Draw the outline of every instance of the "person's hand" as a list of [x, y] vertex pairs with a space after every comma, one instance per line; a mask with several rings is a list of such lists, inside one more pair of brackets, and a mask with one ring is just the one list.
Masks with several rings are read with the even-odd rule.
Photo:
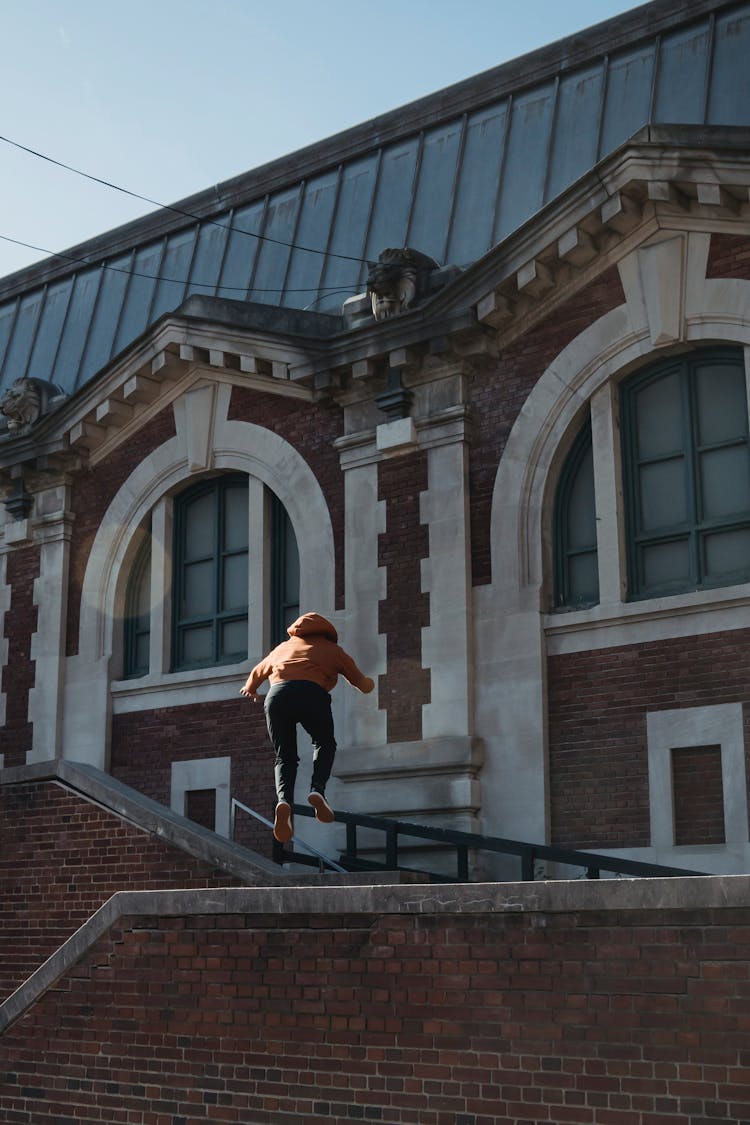
[[252, 692], [248, 689], [247, 685], [244, 685], [239, 692], [242, 696], [250, 698], [254, 702], [259, 702], [260, 698], [256, 692]]

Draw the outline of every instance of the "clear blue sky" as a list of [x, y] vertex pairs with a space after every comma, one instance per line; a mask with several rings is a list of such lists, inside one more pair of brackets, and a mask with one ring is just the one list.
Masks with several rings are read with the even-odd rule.
[[[4, 57], [0, 71], [0, 135], [151, 198], [169, 203], [386, 111], [637, 6], [628, 0], [383, 0], [368, 5], [359, 0], [87, 0], [0, 0], [0, 41]], [[0, 234], [59, 251], [154, 209], [149, 206], [65, 172], [0, 142]], [[0, 241], [0, 277], [45, 255]]]

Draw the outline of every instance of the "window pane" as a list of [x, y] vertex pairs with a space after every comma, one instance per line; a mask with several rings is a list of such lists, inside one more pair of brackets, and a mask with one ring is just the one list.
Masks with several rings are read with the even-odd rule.
[[713, 580], [726, 575], [750, 575], [750, 529], [745, 528], [705, 535], [704, 542], [704, 560], [706, 577]]
[[715, 519], [728, 515], [747, 511], [750, 507], [750, 463], [745, 445], [713, 450], [700, 455], [700, 476], [704, 519]]
[[568, 502], [568, 549], [576, 549], [591, 547], [597, 543], [596, 529], [593, 466], [593, 450], [590, 446], [582, 459], [577, 471], [570, 490]]
[[248, 545], [248, 494], [247, 487], [232, 487], [225, 490], [224, 499], [224, 550], [230, 551], [247, 549]]
[[598, 558], [596, 550], [584, 554], [572, 556], [569, 560], [569, 605], [597, 603], [599, 598], [598, 577]]
[[136, 635], [135, 640], [135, 653], [133, 671], [140, 670], [148, 670], [149, 666], [150, 652], [150, 635], [147, 633], [141, 633]]
[[220, 608], [225, 611], [246, 608], [248, 603], [248, 563], [247, 554], [239, 554], [226, 557], [223, 561], [223, 604]]
[[285, 561], [285, 603], [294, 603], [298, 608], [299, 598], [299, 558], [297, 542], [291, 523], [287, 517]]
[[203, 562], [191, 563], [184, 568], [184, 593], [182, 618], [191, 618], [210, 615], [214, 612], [214, 573], [213, 560]]
[[148, 619], [150, 615], [151, 598], [150, 593], [150, 550], [149, 550], [142, 566], [137, 587], [132, 605], [133, 614], [140, 619]]
[[182, 662], [186, 664], [193, 664], [213, 660], [213, 652], [212, 629], [209, 625], [204, 627], [191, 628], [182, 630], [182, 645], [183, 655]]
[[690, 572], [690, 559], [687, 539], [646, 546], [641, 551], [643, 584], [647, 588], [689, 582], [691, 577]]
[[220, 656], [224, 658], [233, 656], [239, 659], [247, 655], [248, 637], [248, 627], [246, 619], [224, 623], [222, 627], [222, 638], [220, 650]]
[[636, 418], [638, 453], [640, 459], [651, 458], [683, 450], [682, 401], [678, 372], [674, 372], [650, 383], [636, 394]]
[[696, 370], [696, 399], [698, 411], [698, 423], [699, 443], [703, 445], [714, 444], [744, 436], [747, 432], [747, 396], [744, 369], [740, 366], [732, 366], [725, 364], [704, 364]]
[[642, 466], [639, 471], [641, 499], [641, 528], [646, 531], [683, 524], [687, 518], [687, 507], [685, 485], [685, 465], [683, 457]]
[[210, 492], [195, 499], [185, 506], [184, 555], [185, 562], [204, 557], [211, 554], [214, 535], [214, 493]]

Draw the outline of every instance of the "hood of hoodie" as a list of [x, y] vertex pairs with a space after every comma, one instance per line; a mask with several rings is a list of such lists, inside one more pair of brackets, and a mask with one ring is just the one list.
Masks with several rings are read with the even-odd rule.
[[337, 631], [331, 622], [318, 613], [312, 612], [301, 615], [287, 630], [290, 637], [299, 637], [322, 636], [336, 643], [338, 639]]

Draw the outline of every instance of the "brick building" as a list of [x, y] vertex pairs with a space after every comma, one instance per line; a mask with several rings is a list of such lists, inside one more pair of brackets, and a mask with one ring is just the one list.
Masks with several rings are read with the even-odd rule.
[[330, 798], [336, 807], [730, 873], [749, 870], [745, 715], [750, 696], [750, 468], [747, 370], [750, 342], [750, 4], [724, 0], [659, 0], [104, 235], [0, 282], [0, 388], [7, 427], [0, 441], [1, 764], [5, 770], [61, 759], [94, 767], [227, 835], [230, 794], [268, 814], [274, 797], [262, 713], [237, 696], [245, 673], [303, 607], [329, 616], [377, 691], [361, 698], [342, 685], [334, 694], [340, 747]]

